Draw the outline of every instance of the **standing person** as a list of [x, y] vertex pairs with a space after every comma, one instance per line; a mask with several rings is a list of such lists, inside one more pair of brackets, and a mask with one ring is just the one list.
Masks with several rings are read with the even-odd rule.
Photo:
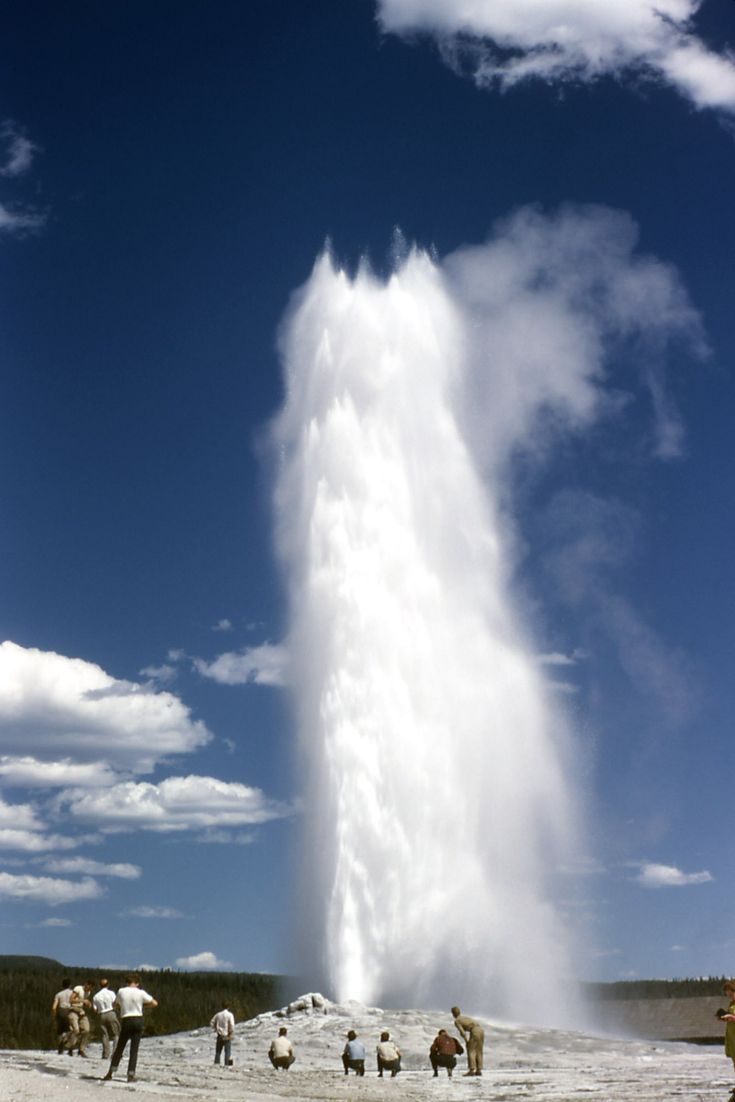
[[282, 1026], [279, 1030], [278, 1037], [272, 1041], [269, 1051], [269, 1058], [272, 1065], [275, 1069], [289, 1070], [290, 1066], [295, 1060], [295, 1055], [292, 1043], [287, 1036], [287, 1028]]
[[[729, 1002], [728, 1010], [723, 1013], [718, 1011], [718, 1017], [726, 1023], [725, 1042], [725, 1055], [732, 1059], [735, 1068], [735, 980], [724, 983], [723, 991]], [[735, 1087], [731, 1093], [731, 1099], [735, 1099]]]
[[235, 1019], [226, 1002], [222, 1002], [220, 1011], [215, 1014], [211, 1020], [210, 1025], [215, 1032], [216, 1040], [214, 1063], [219, 1065], [221, 1055], [224, 1048], [225, 1066], [232, 1066], [231, 1051], [231, 1044], [234, 1037]]
[[395, 1077], [401, 1070], [401, 1053], [399, 1048], [394, 1042], [390, 1040], [390, 1035], [388, 1031], [381, 1032], [380, 1042], [377, 1047], [377, 1058], [378, 1076], [383, 1077], [384, 1070], [391, 1071], [391, 1077]]
[[68, 1056], [73, 1056], [74, 1050], [78, 1049], [79, 1055], [86, 1058], [86, 1047], [90, 1038], [90, 1026], [86, 1011], [90, 1004], [85, 986], [80, 984], [72, 989], [68, 1019], [68, 1030], [65, 1035], [64, 1048]]
[[108, 987], [108, 978], [103, 978], [99, 981], [100, 985], [98, 992], [92, 996], [92, 1004], [99, 1017], [99, 1021], [102, 1038], [102, 1059], [109, 1059], [120, 1032], [120, 1023], [114, 1009], [116, 993]]
[[358, 1076], [364, 1076], [365, 1072], [365, 1061], [366, 1053], [365, 1046], [357, 1039], [357, 1035], [354, 1030], [350, 1030], [347, 1034], [347, 1042], [343, 1051], [342, 1058], [345, 1076], [348, 1074], [350, 1069], [354, 1070]]
[[455, 1024], [467, 1047], [468, 1065], [469, 1069], [464, 1075], [469, 1076], [482, 1076], [483, 1065], [484, 1031], [478, 1022], [467, 1015], [463, 1015], [459, 1007], [455, 1006], [451, 1010]]
[[444, 1029], [440, 1029], [432, 1044], [429, 1055], [434, 1077], [438, 1077], [438, 1068], [443, 1067], [447, 1069], [448, 1077], [451, 1077], [457, 1062], [456, 1057], [465, 1051], [457, 1039], [449, 1034]]
[[115, 1001], [115, 1006], [119, 1011], [121, 1019], [121, 1030], [112, 1057], [110, 1067], [104, 1079], [110, 1081], [122, 1058], [126, 1044], [130, 1039], [130, 1047], [127, 1074], [127, 1082], [135, 1082], [138, 1050], [144, 1027], [143, 1009], [146, 1005], [154, 1008], [159, 1005], [154, 998], [140, 987], [139, 977], [134, 974], [127, 977], [126, 985], [118, 990]]
[[69, 1021], [73, 991], [70, 978], [63, 978], [62, 983], [62, 988], [54, 997], [51, 1010], [57, 1037], [57, 1050], [60, 1055], [64, 1050], [70, 1026]]

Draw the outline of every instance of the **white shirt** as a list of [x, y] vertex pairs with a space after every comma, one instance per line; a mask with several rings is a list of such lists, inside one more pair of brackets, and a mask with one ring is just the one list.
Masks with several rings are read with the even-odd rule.
[[273, 1041], [271, 1045], [271, 1052], [274, 1058], [278, 1058], [287, 1057], [293, 1055], [293, 1045], [287, 1036], [278, 1036]]
[[155, 1001], [153, 997], [139, 987], [128, 986], [118, 990], [115, 1000], [115, 1004], [120, 1008], [120, 1017], [142, 1016], [144, 1004], [149, 1004]]
[[107, 987], [103, 987], [93, 997], [92, 1001], [95, 1010], [100, 1014], [109, 1012], [113, 1010], [116, 996], [115, 991], [111, 990]]
[[216, 1030], [217, 1034], [222, 1037], [231, 1037], [234, 1032], [235, 1022], [234, 1015], [228, 1010], [224, 1009], [213, 1016], [210, 1024], [212, 1028]]

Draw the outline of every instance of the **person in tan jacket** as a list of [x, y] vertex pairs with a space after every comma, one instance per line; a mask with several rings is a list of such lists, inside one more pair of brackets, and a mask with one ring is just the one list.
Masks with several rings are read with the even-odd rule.
[[481, 1076], [483, 1068], [484, 1030], [474, 1019], [467, 1015], [463, 1015], [459, 1007], [455, 1006], [451, 1008], [456, 1028], [466, 1043], [469, 1069], [464, 1075], [469, 1076]]

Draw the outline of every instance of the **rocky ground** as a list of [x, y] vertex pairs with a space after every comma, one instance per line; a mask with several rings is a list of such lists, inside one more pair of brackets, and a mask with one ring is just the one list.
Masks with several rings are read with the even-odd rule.
[[[91, 1046], [88, 1060], [42, 1052], [0, 1051], [0, 1099], [5, 1102], [58, 1102], [131, 1092], [159, 1102], [272, 1102], [279, 1099], [367, 1102], [389, 1098], [397, 1102], [472, 1100], [476, 1102], [529, 1099], [541, 1102], [605, 1099], [615, 1102], [649, 1102], [654, 1099], [719, 1100], [727, 1102], [735, 1079], [721, 1049], [669, 1043], [629, 1041], [568, 1032], [486, 1023], [486, 1070], [482, 1078], [464, 1078], [465, 1057], [450, 1080], [444, 1071], [434, 1080], [426, 1054], [438, 1028], [452, 1028], [448, 1014], [419, 1011], [385, 1011], [356, 1004], [336, 1005], [318, 996], [306, 996], [287, 1007], [238, 1025], [231, 1068], [213, 1066], [214, 1043], [209, 1028], [162, 1038], [146, 1038], [141, 1044], [137, 1083], [128, 1084], [123, 1071], [112, 1083], [100, 1080], [106, 1069], [98, 1045]], [[376, 1078], [373, 1055], [381, 1030], [388, 1029], [403, 1051], [404, 1070], [396, 1079]], [[365, 1078], [344, 1075], [339, 1060], [348, 1028], [355, 1028], [370, 1053]], [[298, 1059], [289, 1072], [274, 1072], [266, 1059], [270, 1041], [284, 1023], [295, 1046]]]

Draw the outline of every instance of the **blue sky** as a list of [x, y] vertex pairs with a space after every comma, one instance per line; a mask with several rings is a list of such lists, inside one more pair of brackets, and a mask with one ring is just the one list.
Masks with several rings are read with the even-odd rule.
[[667, 0], [656, 15], [648, 0], [620, 0], [610, 15], [589, 0], [559, 0], [559, 24], [550, 29], [537, 0], [468, 3], [460, 26], [452, 0], [258, 0], [205, 4], [132, 2], [121, 5], [27, 3], [6, 9], [0, 61], [0, 251], [2, 330], [0, 425], [0, 629], [0, 904], [4, 951], [50, 955], [69, 962], [187, 967], [187, 961], [265, 972], [286, 969], [300, 791], [282, 645], [287, 629], [284, 590], [273, 552], [268, 426], [284, 393], [275, 340], [291, 295], [307, 278], [326, 239], [350, 270], [367, 254], [378, 272], [389, 270], [394, 227], [441, 257], [504, 236], [498, 222], [535, 203], [542, 219], [603, 207], [625, 212], [610, 234], [631, 232], [630, 256], [652, 259], [679, 296], [670, 319], [605, 361], [618, 410], [513, 465], [507, 481], [517, 535], [516, 583], [548, 675], [573, 716], [584, 763], [590, 858], [572, 893], [589, 933], [580, 975], [604, 979], [732, 972], [727, 821], [733, 761], [732, 424], [735, 108], [735, 5], [724, 0]]

